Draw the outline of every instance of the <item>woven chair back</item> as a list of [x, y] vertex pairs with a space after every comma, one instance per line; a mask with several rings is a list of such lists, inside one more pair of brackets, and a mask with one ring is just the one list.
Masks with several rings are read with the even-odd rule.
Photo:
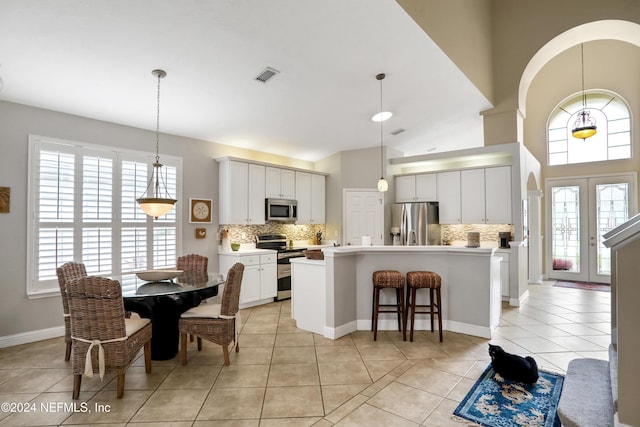
[[66, 285], [70, 280], [88, 276], [87, 275], [84, 263], [68, 262], [56, 269], [57, 276], [62, 298], [63, 308], [64, 314], [69, 314], [69, 308], [66, 290]]
[[202, 272], [206, 273], [208, 270], [208, 257], [195, 254], [191, 254], [187, 255], [178, 257], [177, 262], [177, 269], [186, 272]]
[[121, 287], [118, 281], [100, 277], [91, 276], [71, 280], [67, 284], [67, 290], [71, 320], [71, 326], [72, 336], [88, 340], [108, 340], [126, 336], [124, 307]]
[[239, 309], [239, 299], [244, 269], [244, 265], [241, 263], [235, 263], [229, 270], [223, 292], [220, 313], [225, 316], [235, 316]]

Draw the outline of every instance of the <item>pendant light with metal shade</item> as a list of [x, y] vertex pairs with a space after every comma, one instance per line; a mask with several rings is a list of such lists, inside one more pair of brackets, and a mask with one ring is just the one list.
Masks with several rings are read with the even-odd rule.
[[151, 177], [145, 192], [137, 201], [143, 211], [148, 215], [157, 218], [164, 215], [170, 211], [177, 201], [170, 196], [166, 187], [161, 170], [163, 166], [159, 160], [159, 126], [160, 104], [160, 80], [166, 76], [166, 71], [158, 69], [151, 72], [157, 79], [157, 106], [156, 129], [156, 154]]
[[374, 121], [379, 121], [380, 125], [380, 149], [381, 171], [381, 176], [377, 184], [377, 188], [379, 192], [386, 192], [388, 189], [388, 183], [384, 176], [384, 159], [383, 136], [383, 121], [391, 117], [392, 113], [383, 111], [383, 101], [382, 80], [386, 77], [384, 73], [379, 73], [381, 74], [376, 75], [376, 79], [380, 82], [380, 113], [376, 114], [372, 119]]
[[572, 129], [572, 133], [573, 137], [585, 140], [585, 139], [595, 135], [597, 131], [595, 119], [590, 117], [590, 113], [586, 108], [586, 93], [584, 87], [584, 47], [582, 43], [581, 46], [582, 79], [582, 93], [583, 109], [579, 112], [575, 123]]

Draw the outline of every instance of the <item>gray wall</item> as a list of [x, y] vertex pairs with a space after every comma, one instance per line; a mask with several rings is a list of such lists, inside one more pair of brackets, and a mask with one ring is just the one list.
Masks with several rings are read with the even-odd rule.
[[[0, 101], [0, 186], [11, 188], [11, 213], [0, 214], [0, 264], [2, 297], [0, 301], [0, 343], [11, 336], [63, 326], [61, 301], [58, 296], [28, 300], [26, 291], [28, 136], [32, 134], [153, 153], [155, 146], [154, 132], [17, 104]], [[342, 187], [374, 188], [379, 175], [379, 149], [363, 150], [347, 153], [344, 157], [339, 153], [315, 164], [284, 157], [171, 135], [162, 134], [160, 140], [160, 154], [178, 156], [183, 158], [183, 197], [178, 202], [178, 209], [182, 210], [182, 230], [181, 253], [198, 253], [208, 256], [211, 270], [218, 270], [218, 168], [216, 158], [230, 156], [288, 166], [328, 172], [327, 183], [327, 239], [334, 239], [335, 233], [341, 234], [342, 216]], [[188, 224], [188, 198], [209, 198], [213, 200], [213, 223], [206, 226], [207, 239], [195, 239], [195, 224]], [[368, 164], [375, 164], [375, 168], [363, 167]]]
[[[155, 136], [154, 132], [6, 102], [0, 102], [0, 186], [10, 187], [11, 195], [10, 213], [0, 214], [0, 262], [2, 298], [0, 298], [0, 341], [8, 336], [63, 326], [61, 302], [59, 296], [34, 299], [28, 299], [26, 293], [28, 140], [30, 134], [149, 152], [155, 151]], [[215, 157], [232, 156], [309, 169], [313, 169], [313, 165], [309, 163], [198, 140], [162, 134], [160, 140], [160, 156], [164, 154], [182, 157], [184, 170], [183, 177], [183, 196], [177, 207], [183, 211], [181, 253], [199, 253], [209, 257], [211, 270], [218, 270], [218, 167]], [[212, 224], [207, 224], [207, 239], [195, 239], [196, 224], [188, 224], [188, 198], [211, 198], [214, 204]]]

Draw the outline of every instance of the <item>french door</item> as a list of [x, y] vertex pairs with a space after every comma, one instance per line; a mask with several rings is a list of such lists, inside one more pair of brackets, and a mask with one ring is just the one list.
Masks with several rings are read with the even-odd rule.
[[601, 283], [610, 283], [611, 266], [610, 250], [602, 244], [602, 235], [628, 219], [635, 208], [635, 175], [622, 175], [567, 179], [551, 179], [547, 180], [547, 246], [547, 270], [549, 279], [568, 280]]

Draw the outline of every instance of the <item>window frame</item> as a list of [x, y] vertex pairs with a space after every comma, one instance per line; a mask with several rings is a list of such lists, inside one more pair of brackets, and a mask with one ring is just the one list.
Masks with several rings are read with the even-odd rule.
[[[131, 224], [122, 220], [122, 200], [123, 178], [122, 163], [127, 162], [135, 162], [147, 164], [145, 188], [151, 174], [152, 164], [155, 160], [155, 153], [138, 151], [108, 146], [29, 134], [28, 183], [28, 204], [26, 294], [29, 299], [58, 296], [60, 291], [57, 279], [39, 280], [39, 231], [43, 224], [39, 220], [39, 181], [41, 152], [50, 147], [62, 152], [68, 152], [74, 156], [74, 176], [73, 181], [74, 203], [74, 213], [73, 220], [68, 222], [69, 228], [73, 228], [73, 262], [83, 262], [82, 250], [83, 230], [88, 230], [90, 225], [109, 226], [111, 234], [111, 271], [90, 272], [88, 267], [88, 274], [98, 274], [121, 281], [123, 288], [127, 287], [122, 280], [124, 274], [130, 282], [133, 272], [122, 272], [122, 230]], [[82, 213], [82, 202], [82, 187], [83, 175], [79, 165], [79, 159], [86, 156], [92, 157], [92, 153], [111, 159], [111, 219], [106, 221], [84, 220]], [[156, 220], [145, 215], [144, 222], [135, 222], [136, 228], [145, 230], [147, 237], [143, 250], [146, 255], [146, 264], [148, 269], [175, 266], [175, 260], [169, 265], [154, 266], [153, 262], [156, 257], [154, 253], [155, 231], [162, 229], [175, 230], [175, 254], [182, 253], [182, 210], [179, 203], [173, 208], [174, 215]], [[162, 155], [162, 162], [165, 166], [176, 169], [175, 186], [175, 199], [182, 200], [183, 162], [181, 157], [166, 155]], [[54, 220], [47, 224], [60, 223]], [[134, 275], [136, 285], [138, 279]]]
[[[567, 97], [557, 104], [547, 117], [546, 130], [546, 148], [547, 166], [553, 167], [585, 164], [589, 163], [633, 159], [633, 121], [632, 112], [628, 102], [620, 95], [612, 91], [604, 89], [592, 89], [584, 92], [586, 96], [586, 109], [596, 113], [599, 117], [597, 124], [599, 133], [606, 129], [606, 139], [602, 148], [606, 151], [606, 158], [601, 158], [594, 160], [569, 162], [572, 137], [568, 129], [575, 123], [575, 115], [583, 109], [582, 104], [583, 92], [577, 92]], [[629, 157], [610, 157], [610, 151], [616, 147], [626, 147], [627, 145], [618, 145], [610, 141], [611, 137], [628, 131], [618, 132], [610, 131], [610, 123], [618, 123], [621, 119], [608, 118], [604, 110], [613, 101], [625, 107], [629, 124], [628, 134], [629, 138]], [[551, 123], [558, 120], [560, 116], [568, 114], [566, 125], [562, 127], [551, 127]], [[552, 163], [552, 155], [562, 153], [566, 156], [565, 163]], [[550, 139], [551, 134], [561, 134], [566, 131], [565, 139]], [[564, 144], [565, 151], [558, 151], [552, 147], [552, 144], [556, 146]], [[599, 104], [603, 98], [611, 98], [603, 105]], [[602, 123], [602, 117], [606, 118], [606, 123]]]

